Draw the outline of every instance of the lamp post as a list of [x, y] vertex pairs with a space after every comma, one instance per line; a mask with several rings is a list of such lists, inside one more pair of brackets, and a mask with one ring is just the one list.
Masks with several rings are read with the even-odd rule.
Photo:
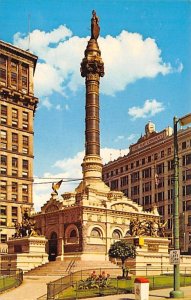
[[[186, 125], [190, 123], [191, 123], [191, 113], [180, 118], [174, 117], [173, 121], [174, 129], [174, 185], [173, 210], [173, 230], [174, 246], [174, 250], [176, 250], [180, 251], [179, 238], [179, 167], [178, 150], [178, 146], [177, 131], [178, 123], [182, 126]], [[184, 297], [184, 293], [180, 289], [180, 279], [179, 264], [174, 264], [174, 290], [170, 292], [170, 298], [182, 298]]]

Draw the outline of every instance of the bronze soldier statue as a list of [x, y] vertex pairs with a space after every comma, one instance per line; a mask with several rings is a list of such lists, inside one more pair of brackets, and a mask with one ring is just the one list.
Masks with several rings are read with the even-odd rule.
[[91, 38], [97, 40], [99, 36], [100, 28], [98, 22], [99, 24], [99, 19], [97, 15], [96, 16], [96, 12], [94, 9], [92, 12], [91, 27]]

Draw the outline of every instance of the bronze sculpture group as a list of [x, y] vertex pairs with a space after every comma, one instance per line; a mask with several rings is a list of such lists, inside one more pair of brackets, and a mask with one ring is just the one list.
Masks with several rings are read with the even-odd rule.
[[132, 218], [130, 221], [130, 235], [133, 236], [144, 236], [161, 237], [165, 237], [165, 229], [166, 223], [163, 224], [158, 218], [146, 219], [144, 219], [142, 220], [137, 217], [138, 218]]
[[24, 237], [34, 236], [38, 235], [35, 229], [35, 223], [36, 223], [34, 219], [30, 217], [28, 212], [29, 211], [25, 210], [22, 217], [22, 221], [20, 224], [17, 220], [14, 224], [15, 229], [15, 233], [13, 237], [15, 238], [19, 238]]

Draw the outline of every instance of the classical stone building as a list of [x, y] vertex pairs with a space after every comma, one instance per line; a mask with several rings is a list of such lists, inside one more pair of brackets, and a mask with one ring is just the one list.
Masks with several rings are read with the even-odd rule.
[[[173, 163], [174, 148], [173, 143], [173, 130], [169, 127], [157, 133], [154, 124], [150, 122], [145, 127], [145, 133], [136, 143], [131, 145], [129, 149], [129, 153], [125, 156], [110, 162], [103, 166], [103, 181], [109, 186], [111, 190], [115, 190], [122, 191], [126, 196], [130, 198], [136, 203], [143, 206], [145, 210], [150, 211], [155, 204], [159, 213], [162, 217], [163, 221], [167, 222], [166, 227], [167, 236], [172, 237], [172, 227], [173, 221], [172, 217], [173, 211], [173, 178], [174, 174]], [[179, 129], [178, 136], [179, 162], [179, 195], [180, 205], [179, 209], [180, 213], [180, 238], [181, 250], [186, 252], [191, 250], [191, 128]]]
[[134, 202], [128, 198], [120, 191], [113, 191], [102, 181], [102, 163], [100, 153], [99, 106], [99, 89], [100, 77], [104, 76], [104, 66], [97, 41], [99, 34], [99, 28], [98, 19], [94, 11], [91, 21], [91, 37], [85, 51], [85, 56], [81, 64], [81, 76], [85, 77], [86, 89], [86, 104], [85, 133], [85, 156], [82, 164], [83, 180], [73, 192], [69, 193], [64, 193], [60, 198], [55, 190], [52, 194], [51, 199], [43, 206], [40, 212], [35, 217], [37, 227], [41, 234], [49, 240], [47, 252], [48, 251], [50, 260], [77, 257], [83, 260], [104, 260], [108, 259], [108, 251], [112, 242], [121, 238], [129, 234], [130, 219], [151, 220], [154, 218], [158, 219], [159, 215], [155, 208], [150, 212], [144, 212], [142, 206]]
[[22, 216], [22, 209], [27, 208], [31, 209], [33, 202], [32, 194], [33, 172], [33, 137], [34, 133], [33, 128], [33, 122], [34, 114], [38, 101], [34, 96], [33, 81], [33, 76], [37, 60], [36, 56], [26, 51], [24, 51], [10, 44], [0, 41], [0, 231], [1, 242], [5, 242], [14, 232], [14, 221], [21, 222]]

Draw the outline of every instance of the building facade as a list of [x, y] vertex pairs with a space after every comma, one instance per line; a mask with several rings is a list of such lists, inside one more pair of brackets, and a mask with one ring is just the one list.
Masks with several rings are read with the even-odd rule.
[[33, 174], [33, 161], [34, 157], [33, 148], [33, 122], [35, 110], [37, 106], [38, 99], [34, 97], [33, 76], [37, 60], [36, 56], [26, 51], [24, 51], [10, 44], [0, 41], [0, 231], [1, 242], [5, 243], [8, 238], [14, 233], [14, 225], [15, 221], [21, 222], [22, 218], [22, 211], [26, 208], [31, 208], [33, 204], [32, 192]]
[[[109, 186], [111, 190], [117, 190], [121, 191], [128, 197], [138, 204], [143, 205], [144, 209], [149, 211], [156, 205], [159, 213], [162, 217], [162, 221], [166, 222], [166, 234], [172, 239], [173, 209], [173, 175], [174, 177], [173, 160], [174, 151], [173, 142], [173, 130], [169, 127], [157, 133], [153, 123], [149, 122], [145, 128], [145, 135], [140, 138], [137, 142], [129, 147], [129, 153], [126, 155], [108, 163], [103, 166], [103, 181]], [[191, 128], [179, 129], [178, 134], [179, 162], [179, 195], [180, 205], [179, 209], [180, 213], [180, 238], [181, 250], [186, 252], [190, 251], [191, 245]]]

